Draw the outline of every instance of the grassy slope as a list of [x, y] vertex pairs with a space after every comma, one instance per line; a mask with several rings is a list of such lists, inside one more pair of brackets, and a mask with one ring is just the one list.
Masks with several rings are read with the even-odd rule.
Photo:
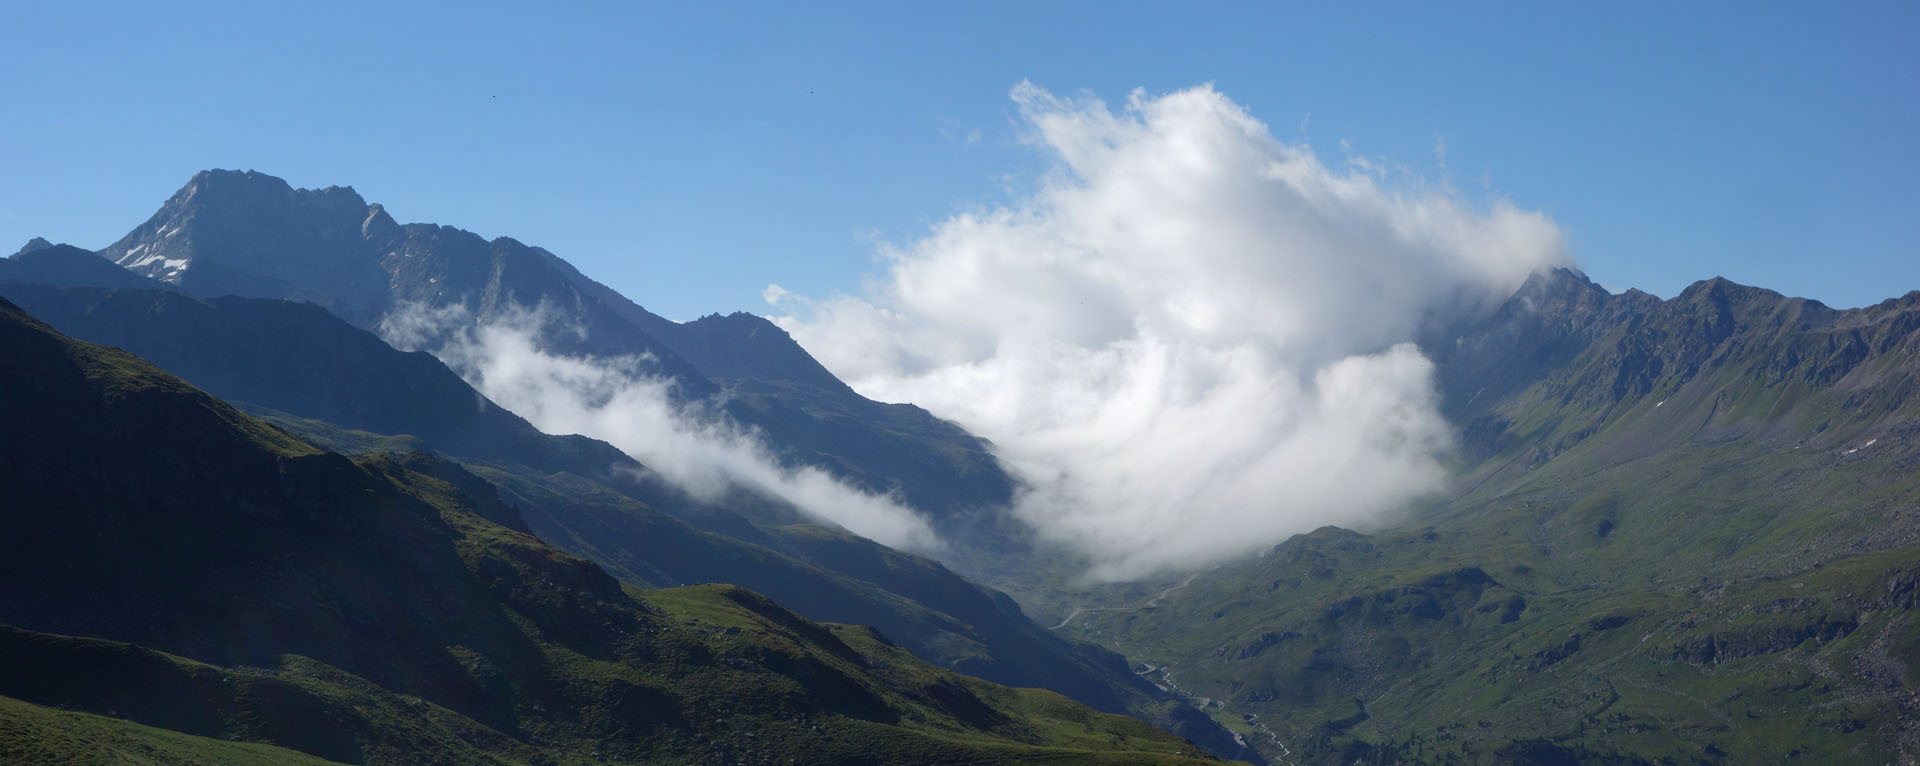
[[273, 747], [238, 748], [220, 738], [260, 741], [349, 762], [527, 763], [557, 758], [562, 762], [762, 761], [774, 756], [799, 762], [1004, 762], [1151, 763], [1210, 762], [1191, 745], [1126, 717], [1097, 713], [1052, 692], [1006, 687], [935, 669], [866, 628], [815, 624], [799, 619], [756, 594], [727, 585], [632, 593], [664, 618], [645, 650], [654, 662], [592, 657], [558, 646], [546, 646], [554, 681], [570, 686], [570, 705], [513, 737], [417, 697], [391, 692], [325, 664], [289, 654], [272, 667], [223, 668], [118, 642], [0, 629], [0, 653], [12, 667], [0, 675], [3, 691], [47, 705], [107, 713], [117, 718], [89, 717], [25, 703], [0, 715], [0, 725], [23, 732], [6, 747], [111, 760], [128, 731], [182, 745], [151, 756], [161, 762], [189, 762], [227, 754], [267, 754], [253, 762], [272, 762]]
[[[1194, 747], [1123, 717], [1098, 714], [1044, 693], [1006, 689], [929, 666], [865, 633], [848, 640], [745, 589], [722, 586], [653, 593], [623, 588], [601, 570], [482, 516], [503, 513], [497, 502], [459, 491], [470, 480], [449, 467], [380, 455], [348, 462], [253, 419], [122, 352], [65, 340], [0, 302], [0, 393], [21, 406], [1, 413], [0, 499], [16, 532], [0, 557], [0, 620], [17, 625], [0, 639], [0, 695], [130, 717], [198, 736], [250, 739], [343, 761], [458, 762], [758, 760], [979, 762], [1062, 759], [1087, 762], [1177, 762]], [[82, 755], [107, 758], [104, 743]]]
[[[1102, 710], [1165, 717], [1139, 683], [1131, 683], [1120, 658], [1096, 647], [1060, 640], [1027, 620], [1011, 600], [968, 582], [928, 559], [895, 552], [839, 530], [802, 524], [753, 531], [757, 543], [692, 528], [594, 480], [566, 472], [547, 474], [523, 465], [468, 460], [465, 467], [497, 488], [502, 499], [522, 509], [531, 531], [561, 548], [594, 561], [626, 582], [650, 587], [719, 581], [744, 585], [769, 595], [786, 607], [821, 620], [873, 625], [926, 660], [966, 673], [1006, 682], [1018, 680], [1055, 689]], [[269, 414], [268, 421], [342, 451], [382, 450], [406, 446], [405, 440], [341, 429], [320, 422]]]
[[99, 715], [52, 709], [0, 696], [0, 763], [119, 764], [167, 764], [219, 766], [310, 766], [333, 763], [295, 751], [260, 744], [235, 742], [194, 736]]
[[1459, 493], [1371, 536], [1330, 529], [1292, 539], [1259, 559], [1201, 575], [1158, 608], [1088, 614], [1069, 629], [1108, 640], [1142, 660], [1172, 664], [1180, 687], [1226, 701], [1220, 717], [1250, 732], [1242, 714], [1259, 714], [1303, 762], [1406, 758], [1443, 762], [1551, 762], [1557, 757], [1688, 762], [1893, 762], [1919, 753], [1920, 619], [1911, 614], [1920, 561], [1920, 439], [1914, 297], [1848, 314], [1711, 281], [1638, 320], [1606, 329], [1584, 353], [1482, 412], [1500, 431], [1478, 464], [1464, 469]]

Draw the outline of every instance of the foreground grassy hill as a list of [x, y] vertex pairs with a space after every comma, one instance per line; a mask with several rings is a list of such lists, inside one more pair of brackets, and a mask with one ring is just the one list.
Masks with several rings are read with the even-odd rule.
[[105, 716], [47, 708], [0, 695], [0, 763], [52, 763], [80, 765], [140, 763], [221, 766], [320, 765], [334, 763], [285, 748], [200, 737]]
[[1293, 538], [1257, 558], [1201, 574], [1151, 607], [1086, 613], [1062, 630], [1103, 640], [1154, 667], [1157, 681], [1211, 701], [1208, 710], [1270, 756], [1298, 763], [1912, 763], [1920, 751], [1920, 395], [1920, 294], [1846, 312], [1714, 279], [1665, 302], [1642, 294], [1611, 296], [1575, 274], [1540, 276], [1490, 321], [1461, 331], [1436, 352], [1449, 414], [1464, 425], [1456, 489], [1394, 526], [1368, 534], [1330, 528]]
[[244, 741], [340, 762], [445, 763], [685, 762], [1048, 762], [1143, 763], [1207, 760], [1193, 745], [1128, 718], [1097, 713], [1051, 692], [1006, 688], [928, 665], [870, 629], [812, 623], [745, 589], [726, 585], [643, 592], [526, 534], [515, 508], [469, 488], [487, 486], [453, 464], [424, 455], [342, 457], [259, 421], [124, 352], [68, 340], [0, 301], [0, 492], [8, 533], [0, 539], [0, 717], [9, 757], [108, 760], [145, 752], [155, 761], [272, 762], [279, 751], [229, 745]]

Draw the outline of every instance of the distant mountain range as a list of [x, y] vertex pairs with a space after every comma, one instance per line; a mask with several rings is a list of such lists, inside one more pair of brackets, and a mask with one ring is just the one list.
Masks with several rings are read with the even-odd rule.
[[[37, 240], [0, 264], [0, 381], [0, 502], [10, 526], [0, 559], [0, 759], [57, 760], [143, 747], [160, 761], [749, 762], [767, 753], [852, 762], [1154, 762], [1198, 753], [1273, 763], [1915, 763], [1920, 745], [1920, 292], [1848, 312], [1714, 278], [1665, 301], [1635, 290], [1614, 296], [1572, 270], [1538, 273], [1492, 313], [1441, 317], [1418, 340], [1436, 367], [1442, 413], [1458, 428], [1454, 487], [1379, 530], [1318, 529], [1247, 560], [1155, 583], [1078, 586], [1005, 510], [1018, 488], [982, 441], [918, 408], [861, 398], [767, 320], [740, 313], [677, 324], [655, 316], [540, 248], [429, 224], [400, 224], [349, 189], [299, 190], [259, 172], [199, 173], [149, 220], [99, 253]], [[681, 399], [760, 433], [785, 464], [818, 467], [863, 490], [892, 493], [927, 514], [953, 546], [942, 563], [866, 541], [756, 489], [697, 497], [604, 441], [541, 433], [428, 354], [397, 351], [375, 333], [397, 310], [461, 306], [475, 322], [541, 309], [571, 330], [539, 337], [550, 353], [645, 358]], [[1079, 706], [1149, 721], [1183, 740]], [[1005, 584], [1022, 605], [967, 578]]]
[[948, 536], [967, 540], [980, 525], [971, 517], [1007, 506], [1014, 484], [978, 439], [914, 406], [880, 404], [861, 397], [827, 372], [781, 330], [765, 320], [742, 314], [679, 324], [654, 315], [543, 249], [503, 237], [488, 241], [468, 231], [430, 224], [398, 224], [381, 206], [367, 204], [351, 188], [293, 189], [283, 180], [257, 172], [215, 171], [198, 173], [148, 220], [99, 253], [113, 263], [197, 297], [232, 295], [312, 302], [364, 329], [377, 330], [381, 320], [400, 307], [465, 307], [477, 323], [538, 309], [569, 331], [543, 334], [542, 345], [552, 353], [642, 357], [684, 397], [713, 398], [725, 391], [724, 409], [739, 422], [760, 429], [785, 458], [822, 467], [871, 492], [898, 491], [908, 503], [935, 516]]

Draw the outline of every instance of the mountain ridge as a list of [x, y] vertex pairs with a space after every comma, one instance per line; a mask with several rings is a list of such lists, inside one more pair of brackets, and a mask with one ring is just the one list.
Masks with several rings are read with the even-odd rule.
[[[473, 321], [551, 319], [535, 329], [546, 353], [641, 358], [683, 399], [713, 401], [727, 416], [761, 432], [782, 461], [821, 468], [863, 490], [883, 495], [894, 492], [935, 519], [942, 532], [961, 539], [978, 536], [971, 528], [1006, 524], [998, 512], [1012, 497], [1015, 483], [977, 437], [916, 407], [871, 402], [833, 378], [783, 332], [770, 332], [763, 323], [673, 323], [645, 310], [542, 248], [431, 224], [397, 224], [382, 205], [369, 205], [347, 186], [303, 191], [264, 173], [214, 170], [197, 174], [145, 222], [99, 253], [109, 260], [203, 298], [223, 294], [311, 301], [365, 329], [380, 331], [382, 321], [404, 307], [463, 308]], [[713, 348], [741, 346], [785, 360], [774, 366], [736, 364], [710, 376], [685, 359], [682, 350], [715, 365], [722, 363]]]
[[1920, 755], [1920, 624], [1904, 608], [1920, 555], [1920, 292], [1846, 311], [1717, 278], [1701, 280], [1667, 301], [1636, 291], [1612, 295], [1573, 271], [1538, 274], [1492, 315], [1422, 341], [1435, 363], [1443, 410], [1461, 431], [1456, 487], [1397, 521], [1363, 533], [1329, 528], [1289, 539], [1258, 557], [1200, 574], [1151, 609], [1086, 613], [1068, 628], [1082, 635], [1107, 635], [1195, 694], [1218, 699], [1235, 715], [1255, 715], [1287, 747], [1296, 763], [1410, 760], [1441, 763], [1908, 762]]
[[926, 666], [870, 629], [814, 624], [745, 589], [725, 585], [643, 592], [488, 517], [513, 518], [498, 498], [468, 494], [483, 483], [430, 456], [369, 455], [353, 459], [317, 448], [226, 404], [128, 353], [67, 339], [0, 299], [0, 397], [15, 405], [0, 411], [0, 501], [13, 533], [0, 539], [0, 694], [28, 705], [0, 704], [0, 732], [57, 720], [81, 742], [36, 738], [24, 745], [91, 759], [109, 755], [93, 736], [154, 736], [107, 719], [61, 717], [45, 706], [62, 705], [199, 736], [162, 742], [166, 760], [194, 760], [193, 752], [267, 761], [272, 750], [214, 750], [205, 737], [253, 741], [352, 762], [486, 762], [752, 760], [773, 753], [810, 760], [971, 762], [1058, 758], [1088, 762], [1205, 762], [1194, 746], [1124, 717], [1100, 715], [1050, 693], [997, 686]]

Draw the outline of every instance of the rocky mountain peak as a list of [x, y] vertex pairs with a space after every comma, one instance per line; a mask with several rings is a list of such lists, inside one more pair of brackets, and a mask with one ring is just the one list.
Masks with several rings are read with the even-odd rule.
[[191, 294], [206, 296], [232, 294], [314, 301], [345, 317], [364, 318], [384, 310], [387, 278], [362, 231], [373, 215], [370, 206], [350, 187], [295, 189], [282, 179], [257, 171], [214, 170], [199, 172], [143, 224], [98, 254], [136, 273], [175, 285]]
[[735, 312], [727, 315], [710, 314], [683, 325], [675, 340], [675, 350], [705, 373], [712, 377], [787, 381], [816, 386], [832, 391], [851, 391], [793, 341], [786, 331], [767, 319], [747, 312]]
[[1509, 299], [1503, 311], [1510, 313], [1521, 311], [1540, 311], [1602, 304], [1612, 297], [1610, 293], [1579, 271], [1565, 267], [1534, 272]]
[[17, 256], [53, 247], [55, 245], [42, 237], [34, 237], [13, 254]]
[[404, 235], [402, 228], [384, 209], [382, 205], [377, 203], [367, 206], [367, 214], [361, 225], [362, 237], [371, 242], [384, 242]]
[[323, 189], [295, 189], [295, 198], [304, 203], [324, 208], [346, 211], [358, 215], [365, 214], [370, 205], [350, 186], [330, 186]]
[[235, 199], [268, 197], [291, 198], [294, 189], [281, 178], [250, 170], [208, 169], [195, 174], [166, 204], [170, 207], [198, 202], [203, 205], [209, 202], [230, 201]]
[[196, 211], [211, 208], [222, 210], [248, 210], [301, 208], [327, 210], [339, 214], [351, 213], [357, 217], [364, 216], [369, 204], [350, 186], [331, 186], [320, 189], [297, 189], [281, 178], [252, 170], [209, 169], [195, 174], [163, 207], [159, 214], [165, 214], [170, 209], [180, 212]]
[[1789, 299], [1780, 293], [1767, 289], [1739, 284], [1723, 277], [1716, 277], [1695, 282], [1683, 290], [1674, 300], [1684, 303], [1704, 302], [1724, 306], [1760, 303], [1773, 303]]

